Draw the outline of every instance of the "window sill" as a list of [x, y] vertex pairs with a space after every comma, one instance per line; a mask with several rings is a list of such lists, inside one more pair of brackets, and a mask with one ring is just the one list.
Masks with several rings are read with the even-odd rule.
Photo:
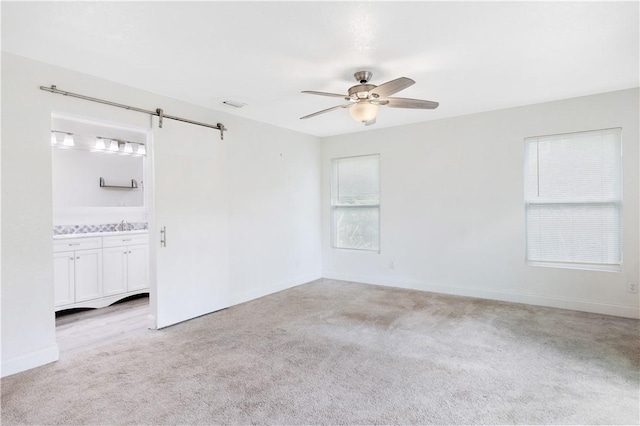
[[593, 271], [616, 272], [622, 272], [622, 264], [596, 264], [582, 263], [560, 262], [534, 261], [530, 261], [528, 260], [524, 263], [529, 266], [549, 267], [556, 268], [568, 269], [587, 270]]

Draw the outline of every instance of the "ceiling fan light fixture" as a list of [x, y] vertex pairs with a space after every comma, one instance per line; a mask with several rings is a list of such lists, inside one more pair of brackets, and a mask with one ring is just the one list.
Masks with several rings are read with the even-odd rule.
[[302, 91], [302, 93], [324, 96], [343, 98], [351, 103], [334, 106], [299, 118], [306, 119], [339, 109], [348, 108], [352, 117], [357, 121], [361, 122], [368, 126], [375, 124], [378, 111], [380, 105], [395, 108], [428, 109], [434, 109], [438, 107], [438, 102], [416, 99], [392, 97], [390, 96], [413, 85], [415, 81], [406, 77], [402, 77], [388, 81], [378, 86], [369, 83], [373, 73], [366, 71], [359, 71], [353, 75], [359, 83], [349, 88], [347, 95], [327, 92], [309, 91]]
[[365, 123], [372, 120], [376, 118], [379, 109], [378, 105], [372, 104], [368, 102], [359, 102], [353, 106], [349, 109], [350, 115], [357, 121]]

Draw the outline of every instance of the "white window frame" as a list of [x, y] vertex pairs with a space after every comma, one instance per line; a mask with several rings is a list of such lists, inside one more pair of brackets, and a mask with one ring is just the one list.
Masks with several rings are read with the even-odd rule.
[[[331, 248], [338, 250], [345, 250], [359, 252], [380, 253], [381, 245], [381, 231], [380, 227], [381, 221], [381, 182], [378, 190], [380, 195], [378, 203], [372, 204], [373, 203], [359, 205], [349, 204], [339, 204], [337, 201], [338, 191], [337, 193], [338, 183], [338, 161], [344, 159], [364, 157], [378, 157], [378, 178], [380, 183], [380, 153], [368, 154], [333, 158], [331, 160], [331, 189], [330, 193], [331, 205]], [[378, 249], [365, 249], [346, 247], [339, 247], [337, 244], [337, 226], [336, 211], [340, 208], [370, 208], [377, 207], [378, 211]]]
[[[525, 137], [524, 141], [525, 151], [524, 160], [525, 164], [524, 171], [524, 183], [525, 189], [524, 193], [525, 217], [525, 264], [532, 266], [552, 267], [568, 269], [593, 270], [600, 271], [622, 272], [623, 263], [623, 174], [622, 151], [622, 128], [610, 128], [540, 136]], [[620, 149], [619, 153], [620, 157], [620, 198], [615, 200], [587, 201], [542, 201], [528, 200], [526, 191], [527, 179], [527, 144], [533, 139], [541, 138], [558, 137], [572, 135], [594, 133], [603, 131], [617, 131]], [[619, 216], [619, 248], [620, 258], [618, 263], [573, 262], [567, 261], [550, 261], [532, 260], [528, 258], [529, 246], [528, 236], [529, 234], [528, 221], [529, 206], [534, 205], [608, 205], [617, 207]]]

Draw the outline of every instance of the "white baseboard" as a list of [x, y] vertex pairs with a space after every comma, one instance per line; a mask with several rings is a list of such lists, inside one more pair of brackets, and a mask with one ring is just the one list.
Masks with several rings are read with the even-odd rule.
[[272, 294], [281, 291], [303, 284], [322, 278], [321, 272], [315, 272], [317, 273], [308, 274], [298, 278], [274, 285], [268, 287], [242, 293], [234, 297], [231, 301], [230, 306], [232, 306], [252, 300]]
[[640, 308], [637, 307], [575, 299], [551, 297], [505, 291], [501, 290], [472, 288], [461, 286], [448, 286], [407, 280], [403, 281], [381, 277], [354, 275], [327, 272], [323, 274], [323, 278], [364, 283], [368, 284], [389, 286], [408, 289], [494, 300], [557, 308], [630, 318], [640, 319]]
[[1, 376], [4, 377], [57, 361], [59, 358], [59, 349], [57, 343], [44, 348], [24, 354], [12, 359], [2, 361], [1, 368]]

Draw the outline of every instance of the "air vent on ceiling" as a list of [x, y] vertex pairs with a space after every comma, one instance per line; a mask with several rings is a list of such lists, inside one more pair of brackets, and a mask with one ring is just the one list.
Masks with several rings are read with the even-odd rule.
[[228, 106], [237, 108], [241, 108], [247, 105], [247, 104], [241, 102], [228, 100], [227, 101], [223, 101], [223, 105], [224, 104]]

